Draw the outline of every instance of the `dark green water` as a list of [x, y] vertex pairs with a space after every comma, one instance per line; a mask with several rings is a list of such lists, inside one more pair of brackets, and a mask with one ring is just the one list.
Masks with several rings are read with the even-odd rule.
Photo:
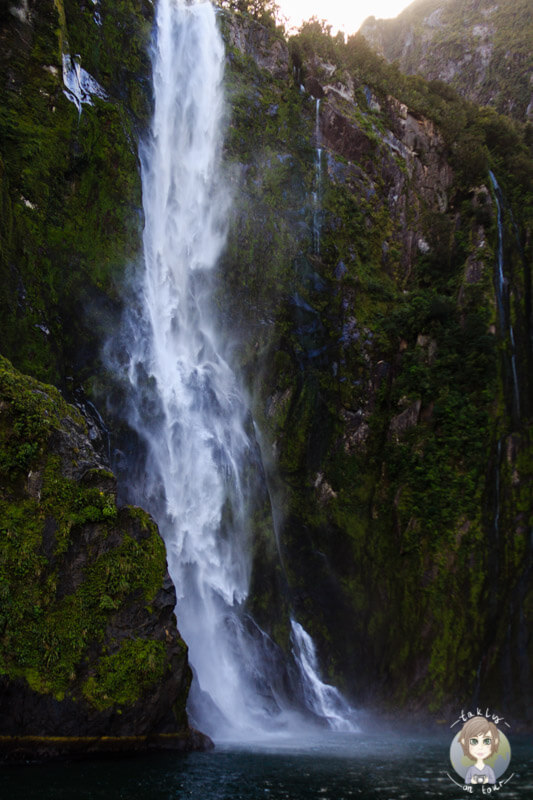
[[425, 739], [387, 734], [379, 736], [374, 733], [371, 737], [324, 734], [323, 738], [302, 744], [277, 742], [269, 745], [221, 745], [213, 752], [182, 756], [167, 754], [138, 758], [18, 767], [3, 767], [0, 772], [0, 797], [4, 800], [173, 800], [180, 797], [201, 800], [345, 800], [351, 798], [425, 800], [429, 797], [456, 798], [466, 797], [533, 798], [533, 745], [530, 739], [510, 737], [512, 756], [508, 771], [502, 778], [515, 774], [500, 791], [486, 795], [476, 785], [470, 795], [452, 783], [445, 773], [452, 771], [448, 758], [451, 737]]

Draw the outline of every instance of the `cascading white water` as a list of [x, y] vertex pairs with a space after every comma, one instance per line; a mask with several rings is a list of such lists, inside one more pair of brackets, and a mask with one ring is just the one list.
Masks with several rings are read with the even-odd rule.
[[302, 673], [304, 695], [308, 706], [327, 720], [331, 728], [335, 730], [348, 732], [356, 730], [350, 719], [353, 715], [353, 711], [341, 694], [336, 688], [323, 682], [319, 676], [318, 663], [315, 646], [310, 636], [298, 622], [291, 620], [291, 636], [293, 644], [293, 653]]
[[502, 193], [499, 185], [492, 171], [488, 171], [493, 186], [497, 209], [498, 239], [498, 252], [497, 265], [498, 269], [497, 292], [497, 300], [502, 334], [508, 333], [511, 352], [511, 368], [513, 379], [513, 392], [516, 416], [520, 418], [520, 397], [516, 358], [516, 347], [514, 331], [510, 316], [510, 307], [507, 315], [505, 299], [508, 294], [508, 285], [504, 275], [503, 222]]
[[[206, 274], [215, 264], [225, 240], [225, 201], [219, 174], [223, 103], [222, 87], [224, 51], [216, 26], [214, 10], [208, 2], [191, 5], [173, 0], [159, 0], [153, 66], [155, 107], [150, 141], [142, 151], [145, 274], [143, 290], [144, 317], [148, 320], [148, 337], [141, 328], [130, 360], [130, 380], [136, 388], [146, 372], [155, 383], [159, 407], [156, 420], [143, 418], [141, 408], [135, 425], [148, 443], [147, 495], [166, 540], [169, 568], [178, 595], [179, 621], [201, 689], [207, 692], [224, 716], [238, 727], [246, 723], [238, 663], [229, 649], [225, 617], [228, 609], [243, 602], [247, 594], [250, 568], [240, 470], [251, 447], [244, 426], [246, 410], [232, 371], [218, 351], [206, 304]], [[231, 524], [223, 525], [225, 515]]]
[[[129, 421], [146, 445], [146, 468], [135, 488], [136, 501], [148, 508], [155, 517], [166, 542], [170, 574], [176, 587], [178, 624], [189, 649], [189, 658], [195, 673], [193, 693], [194, 721], [213, 736], [246, 736], [272, 730], [274, 720], [285, 725], [289, 716], [285, 682], [280, 676], [279, 650], [250, 618], [240, 612], [248, 594], [250, 573], [249, 489], [247, 476], [256, 464], [256, 450], [246, 428], [248, 411], [235, 377], [224, 357], [209, 311], [209, 275], [224, 246], [227, 205], [220, 175], [224, 50], [210, 2], [189, 3], [184, 0], [159, 0], [153, 52], [154, 114], [150, 138], [141, 151], [144, 214], [144, 274], [137, 299], [125, 323], [130, 391]], [[329, 713], [326, 692], [318, 707], [312, 694], [303, 699], [314, 716], [336, 720], [339, 705], [336, 699]], [[296, 658], [300, 694], [316, 664], [305, 666]]]
[[315, 116], [315, 146], [316, 150], [315, 161], [315, 189], [313, 193], [313, 250], [316, 255], [320, 255], [321, 223], [320, 219], [321, 207], [322, 166], [322, 155], [320, 125], [320, 99], [316, 99]]

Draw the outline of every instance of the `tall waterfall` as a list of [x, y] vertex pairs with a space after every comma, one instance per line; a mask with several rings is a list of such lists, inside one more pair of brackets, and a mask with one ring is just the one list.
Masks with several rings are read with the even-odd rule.
[[516, 345], [511, 315], [509, 285], [504, 273], [504, 250], [503, 246], [504, 238], [503, 215], [503, 196], [499, 185], [492, 171], [488, 171], [493, 187], [497, 208], [498, 242], [497, 272], [496, 289], [501, 335], [508, 335], [511, 354], [510, 360], [513, 383], [514, 410], [517, 417], [520, 417], [520, 396], [516, 357]]
[[[224, 48], [216, 26], [215, 12], [209, 2], [190, 4], [184, 0], [159, 0], [152, 57], [155, 107], [150, 137], [141, 150], [144, 214], [144, 273], [123, 328], [130, 396], [129, 422], [145, 445], [145, 463], [140, 476], [130, 475], [130, 496], [149, 509], [157, 521], [166, 543], [170, 574], [177, 589], [177, 617], [195, 675], [190, 706], [194, 723], [213, 736], [253, 735], [293, 721], [289, 696], [297, 693], [311, 715], [337, 727], [339, 703], [335, 696], [335, 712], [328, 713], [327, 694], [322, 693], [320, 708], [304, 693], [304, 670], [297, 651], [288, 667], [279, 649], [243, 610], [251, 572], [249, 506], [253, 499], [250, 476], [261, 474], [258, 451], [250, 431], [249, 413], [237, 381], [224, 356], [210, 314], [209, 277], [224, 244], [227, 206], [220, 168], [223, 122], [223, 80]], [[306, 664], [305, 679], [320, 684], [316, 664]]]
[[313, 192], [313, 251], [316, 255], [320, 255], [321, 233], [321, 215], [322, 211], [321, 207], [322, 175], [322, 154], [320, 124], [320, 99], [317, 98], [315, 102], [315, 188]]

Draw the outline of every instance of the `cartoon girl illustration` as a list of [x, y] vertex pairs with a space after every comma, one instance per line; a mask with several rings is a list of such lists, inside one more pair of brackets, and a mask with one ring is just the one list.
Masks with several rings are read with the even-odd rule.
[[467, 771], [465, 779], [465, 784], [487, 783], [496, 784], [496, 778], [493, 770], [485, 761], [498, 751], [500, 740], [500, 734], [494, 723], [481, 716], [477, 716], [468, 720], [459, 734], [459, 740], [465, 756], [475, 762]]

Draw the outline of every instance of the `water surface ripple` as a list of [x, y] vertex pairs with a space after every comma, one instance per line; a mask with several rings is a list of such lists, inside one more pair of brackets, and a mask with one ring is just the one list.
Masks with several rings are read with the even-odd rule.
[[[483, 795], [479, 786], [470, 796], [450, 781], [446, 774], [451, 771], [448, 756], [451, 737], [425, 739], [386, 735], [382, 736], [346, 735], [327, 733], [323, 739], [299, 745], [293, 741], [276, 741], [257, 749], [241, 745], [221, 746], [211, 753], [196, 753], [187, 755], [163, 754], [140, 758], [116, 760], [99, 760], [78, 763], [2, 768], [0, 795], [11, 800], [157, 800], [189, 798], [196, 800], [346, 800], [350, 798], [367, 798], [371, 800], [421, 800], [429, 797], [456, 798]], [[515, 773], [510, 783], [496, 794], [500, 800], [531, 797], [533, 788], [533, 745], [530, 738], [511, 739], [512, 755], [510, 771]]]

